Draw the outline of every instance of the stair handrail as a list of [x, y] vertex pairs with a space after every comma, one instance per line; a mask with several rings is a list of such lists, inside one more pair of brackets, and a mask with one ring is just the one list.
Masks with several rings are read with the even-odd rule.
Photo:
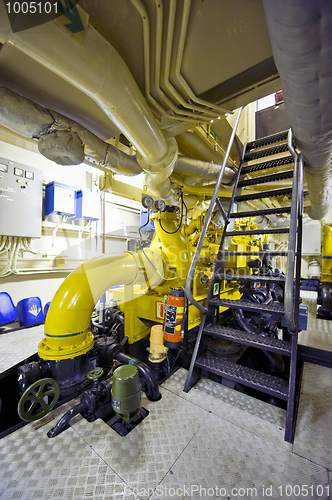
[[189, 270], [184, 290], [188, 301], [201, 311], [203, 313], [207, 313], [208, 309], [202, 306], [199, 302], [195, 300], [192, 294], [191, 289], [195, 271], [206, 234], [207, 230], [217, 198], [223, 176], [233, 143], [236, 136], [236, 132], [239, 122], [243, 107], [240, 106], [236, 119], [231, 135], [226, 151], [225, 155], [211, 199], [210, 203], [203, 225], [202, 229]]
[[297, 238], [298, 236], [297, 226], [299, 207], [301, 207], [301, 198], [302, 194], [299, 189], [299, 185], [302, 177], [302, 171], [303, 167], [302, 162], [302, 155], [296, 151], [293, 145], [293, 135], [291, 127], [288, 133], [288, 147], [294, 161], [294, 172], [292, 188], [292, 196], [289, 235], [288, 254], [285, 285], [285, 299], [284, 303], [285, 309], [285, 316], [287, 327], [289, 332], [295, 334], [298, 330], [298, 323], [295, 317], [296, 309], [294, 301], [294, 278], [295, 262]]

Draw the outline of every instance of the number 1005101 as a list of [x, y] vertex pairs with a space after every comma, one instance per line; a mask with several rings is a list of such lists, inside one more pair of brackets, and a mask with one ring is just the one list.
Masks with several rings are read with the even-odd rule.
[[40, 13], [38, 14], [44, 13], [48, 14], [52, 13], [57, 14], [58, 12], [58, 2], [38, 2], [34, 1], [24, 2], [26, 1], [21, 2], [15, 1], [17, 2], [8, 2], [4, 5], [6, 5], [8, 14], [14, 13], [17, 14], [28, 14]]
[[285, 486], [280, 486], [277, 488], [281, 497], [283, 496], [292, 498], [301, 497], [301, 498], [306, 497], [312, 498], [323, 497], [325, 498], [329, 496], [329, 492], [330, 488], [329, 485], [317, 485], [313, 486], [305, 485], [287, 485]]

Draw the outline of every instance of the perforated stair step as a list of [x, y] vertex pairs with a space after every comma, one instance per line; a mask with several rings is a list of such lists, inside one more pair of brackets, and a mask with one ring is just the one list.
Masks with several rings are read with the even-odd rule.
[[261, 149], [254, 150], [249, 152], [245, 154], [243, 161], [245, 162], [278, 154], [285, 152], [288, 152], [288, 146], [287, 142], [281, 144], [275, 145]]
[[203, 332], [208, 335], [209, 335], [245, 345], [251, 346], [272, 352], [279, 353], [285, 355], [290, 356], [291, 352], [291, 343], [279, 339], [263, 336], [264, 335], [246, 332], [232, 328], [226, 327], [221, 325], [209, 324], [204, 328]]
[[236, 364], [224, 359], [219, 358], [208, 353], [207, 353], [196, 360], [195, 367], [202, 369], [233, 381], [258, 390], [265, 393], [279, 398], [286, 401], [288, 397], [288, 387], [287, 382], [280, 378], [270, 375]]
[[245, 174], [259, 171], [278, 167], [286, 165], [290, 165], [293, 164], [293, 158], [291, 155], [287, 156], [286, 156], [263, 162], [259, 162], [259, 163], [246, 166], [241, 167], [241, 175]]
[[276, 277], [272, 276], [252, 275], [242, 275], [227, 273], [216, 273], [214, 278], [229, 281], [245, 281], [261, 283], [284, 283], [285, 281], [285, 276]]
[[223, 255], [228, 256], [258, 256], [256, 255], [262, 256], [266, 256], [270, 257], [277, 256], [288, 256], [288, 251], [268, 251], [264, 250], [252, 251], [235, 251], [223, 250]]
[[230, 231], [225, 233], [225, 236], [255, 235], [266, 234], [268, 234], [289, 233], [289, 228], [271, 228], [267, 229], [258, 229], [252, 230], [234, 231]]
[[270, 145], [275, 143], [280, 142], [287, 140], [288, 136], [288, 130], [287, 130], [280, 132], [263, 137], [247, 143], [246, 150], [248, 151]]
[[254, 217], [262, 215], [268, 215], [279, 214], [290, 213], [291, 211], [291, 206], [288, 206], [284, 207], [279, 207], [273, 208], [267, 209], [269, 208], [263, 209], [250, 211], [238, 212], [231, 213], [228, 218], [237, 218], [250, 217]]
[[274, 314], [278, 315], [283, 316], [285, 312], [284, 309], [284, 305], [276, 302], [270, 304], [249, 302], [241, 299], [238, 300], [224, 299], [216, 297], [210, 300], [210, 305], [214, 307], [224, 307], [236, 309], [240, 309], [253, 312]]
[[253, 177], [254, 178], [241, 180], [238, 183], [238, 187], [247, 187], [247, 186], [263, 184], [287, 179], [291, 179], [293, 176], [293, 170], [288, 170], [288, 171], [270, 174], [269, 175]]
[[282, 189], [277, 189], [273, 190], [257, 192], [254, 193], [237, 196], [235, 197], [235, 201], [238, 202], [251, 200], [267, 198], [272, 198], [282, 196], [287, 196], [292, 194], [292, 188], [280, 188]]

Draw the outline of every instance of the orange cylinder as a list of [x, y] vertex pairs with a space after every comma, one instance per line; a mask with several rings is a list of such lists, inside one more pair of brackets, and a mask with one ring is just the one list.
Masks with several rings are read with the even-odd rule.
[[171, 290], [167, 298], [166, 309], [165, 313], [164, 326], [164, 344], [171, 349], [174, 349], [178, 347], [183, 339], [183, 322], [185, 306], [185, 297], [184, 292], [182, 288], [176, 288]]

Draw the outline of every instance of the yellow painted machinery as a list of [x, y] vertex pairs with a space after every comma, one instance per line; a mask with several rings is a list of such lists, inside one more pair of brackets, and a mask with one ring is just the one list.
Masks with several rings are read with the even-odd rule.
[[322, 263], [321, 282], [319, 286], [317, 302], [320, 306], [317, 312], [317, 317], [332, 320], [332, 227], [328, 225], [323, 225], [322, 230], [323, 241], [322, 248]]
[[[151, 399], [156, 400], [160, 397], [157, 381], [169, 375], [175, 366], [181, 351], [190, 351], [189, 334], [194, 340], [196, 329], [201, 320], [201, 312], [186, 300], [183, 292], [190, 264], [201, 230], [204, 214], [202, 210], [186, 224], [176, 207], [166, 207], [164, 211], [155, 212], [150, 216], [155, 225], [155, 232], [149, 247], [143, 247], [136, 252], [126, 252], [117, 256], [102, 255], [85, 262], [67, 277], [57, 291], [49, 309], [45, 324], [45, 336], [38, 346], [38, 359], [19, 368], [19, 386], [22, 395], [18, 407], [21, 418], [26, 421], [38, 419], [46, 414], [58, 401], [86, 391], [95, 378], [88, 375], [100, 367], [106, 375], [115, 363], [133, 363], [133, 358], [124, 352], [138, 355], [134, 362], [143, 375], [143, 389]], [[193, 281], [194, 299], [203, 304], [206, 299], [223, 228], [215, 212], [206, 235]], [[172, 321], [172, 309], [171, 302], [165, 307], [169, 295], [183, 297], [182, 313], [174, 316], [174, 330], [180, 331], [179, 343], [167, 342], [172, 347], [168, 352], [160, 335], [152, 338], [149, 361], [146, 350], [152, 325], [163, 327], [165, 316]], [[112, 288], [113, 302], [111, 307], [103, 311], [104, 321], [91, 320], [96, 304], [104, 293]], [[259, 244], [247, 236], [232, 240], [231, 248], [242, 250], [258, 250]], [[242, 295], [235, 282], [224, 282], [221, 297], [239, 299]], [[246, 267], [245, 257], [229, 258], [229, 269], [235, 273]], [[36, 390], [41, 397], [36, 398]], [[149, 368], [143, 361], [151, 364]], [[224, 306], [219, 312], [226, 311]], [[186, 338], [181, 344], [185, 332]]]

